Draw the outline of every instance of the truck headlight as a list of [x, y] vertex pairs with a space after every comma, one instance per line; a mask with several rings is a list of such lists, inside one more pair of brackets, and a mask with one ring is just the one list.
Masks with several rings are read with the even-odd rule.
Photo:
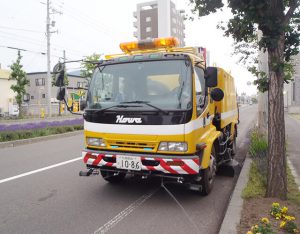
[[188, 147], [187, 143], [185, 142], [161, 142], [158, 148], [159, 151], [168, 151], [179, 152], [183, 152], [187, 151]]
[[88, 145], [93, 146], [98, 146], [105, 147], [106, 145], [103, 139], [101, 138], [97, 138], [87, 137], [86, 140]]

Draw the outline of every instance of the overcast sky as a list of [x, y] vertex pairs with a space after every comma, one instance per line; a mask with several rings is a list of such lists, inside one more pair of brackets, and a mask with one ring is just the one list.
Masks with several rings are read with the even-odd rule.
[[[84, 56], [94, 53], [101, 53], [105, 54], [120, 53], [119, 43], [123, 41], [128, 41], [135, 40], [132, 33], [136, 30], [133, 26], [134, 19], [132, 14], [136, 9], [136, 3], [145, 2], [144, 0], [52, 0], [52, 7], [63, 14], [54, 14], [50, 16], [55, 22], [55, 26], [50, 30], [59, 32], [51, 34], [51, 68], [63, 54], [63, 50], [66, 50], [66, 56], [68, 60], [80, 59]], [[46, 71], [46, 55], [42, 55], [41, 52], [46, 52], [46, 39], [45, 35], [46, 25], [46, 9], [45, 0], [0, 0], [1, 9], [0, 18], [0, 61], [2, 68], [6, 69], [15, 59], [18, 51], [6, 48], [7, 46], [20, 48], [32, 51], [33, 52], [22, 52], [22, 62], [27, 73], [28, 72]], [[185, 41], [187, 46], [200, 46], [205, 47], [210, 51], [210, 55], [211, 64], [214, 63], [228, 71], [235, 77], [238, 93], [245, 92], [248, 94], [255, 94], [257, 89], [253, 86], [247, 86], [248, 81], [253, 81], [254, 77], [244, 68], [236, 63], [239, 58], [232, 56], [232, 39], [224, 37], [221, 30], [216, 29], [217, 22], [226, 21], [230, 16], [230, 11], [225, 11], [212, 15], [191, 21], [186, 20], [186, 39]], [[178, 9], [184, 9], [188, 14], [190, 11], [189, 0], [173, 0]]]

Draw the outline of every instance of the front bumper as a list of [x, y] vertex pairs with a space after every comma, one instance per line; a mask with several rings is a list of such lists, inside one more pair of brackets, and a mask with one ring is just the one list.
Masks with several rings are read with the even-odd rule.
[[[201, 168], [200, 165], [200, 157], [197, 155], [190, 155], [186, 156], [182, 155], [158, 155], [130, 153], [121, 152], [99, 151], [85, 149], [82, 153], [83, 161], [88, 167], [99, 168], [104, 167], [102, 168], [118, 169], [116, 166], [116, 156], [121, 155], [140, 157], [142, 162], [141, 171], [156, 172], [172, 175], [194, 175], [198, 174]], [[175, 161], [177, 165], [172, 165]]]

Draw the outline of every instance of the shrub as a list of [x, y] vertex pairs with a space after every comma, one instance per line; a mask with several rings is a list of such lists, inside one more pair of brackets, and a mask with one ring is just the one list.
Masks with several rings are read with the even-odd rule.
[[74, 126], [73, 126], [75, 130], [83, 130], [83, 125], [76, 125]]
[[8, 124], [10, 125], [0, 123], [0, 132], [5, 131], [9, 132], [14, 131], [28, 130], [41, 129], [56, 127], [70, 126], [79, 125], [83, 125], [83, 119], [81, 118], [76, 118], [74, 119], [67, 120], [53, 121], [42, 121], [25, 123]]
[[49, 127], [41, 129], [24, 130], [14, 131], [0, 131], [0, 142], [4, 142], [22, 139], [26, 139], [36, 137], [45, 136], [54, 134], [58, 134], [75, 131], [76, 130], [82, 130], [84, 126], [80, 125], [75, 125], [77, 126], [67, 126]]
[[56, 128], [55, 134], [59, 134], [64, 133], [64, 130], [61, 126], [60, 128]]
[[65, 131], [65, 132], [69, 132], [74, 131], [74, 128], [71, 126], [66, 126], [64, 127]]

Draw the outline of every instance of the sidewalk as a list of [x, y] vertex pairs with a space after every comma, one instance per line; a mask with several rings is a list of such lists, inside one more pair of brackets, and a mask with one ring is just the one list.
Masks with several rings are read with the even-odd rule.
[[[243, 190], [247, 183], [249, 176], [249, 172], [250, 168], [251, 160], [250, 158], [246, 158], [241, 172], [239, 176], [238, 181], [235, 187], [226, 212], [220, 229], [219, 234], [237, 234], [237, 227], [241, 220], [241, 212], [243, 208], [243, 200], [241, 196]], [[286, 113], [285, 118], [286, 131], [287, 139], [286, 138], [287, 143], [288, 163], [296, 182], [300, 188], [300, 146], [299, 142], [300, 136], [300, 115], [289, 116]]]
[[[300, 115], [298, 116], [291, 116], [286, 114], [285, 119], [286, 130], [287, 142], [287, 150], [288, 158], [290, 161], [292, 165], [293, 169], [297, 176], [296, 181], [300, 179], [300, 143], [299, 145], [300, 139]], [[298, 186], [300, 186], [299, 183]]]

